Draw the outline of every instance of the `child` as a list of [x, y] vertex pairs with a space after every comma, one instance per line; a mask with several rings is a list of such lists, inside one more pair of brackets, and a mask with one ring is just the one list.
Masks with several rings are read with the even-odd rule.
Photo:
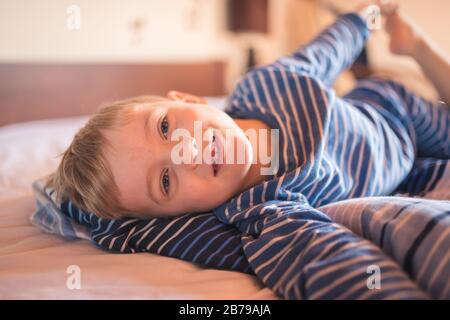
[[[78, 132], [50, 181], [59, 196], [71, 199], [80, 208], [106, 218], [118, 218], [123, 216], [148, 217], [167, 217], [187, 213], [214, 210], [224, 219], [225, 207], [234, 205], [238, 195], [250, 200], [246, 205], [254, 205], [271, 199], [304, 201], [308, 206], [316, 207], [347, 198], [391, 194], [408, 174], [417, 156], [448, 158], [450, 154], [450, 116], [446, 106], [429, 102], [413, 94], [397, 83], [376, 79], [363, 80], [345, 97], [337, 97], [330, 87], [336, 77], [354, 61], [363, 47], [369, 33], [364, 9], [360, 14], [345, 15], [309, 44], [290, 56], [283, 57], [271, 64], [254, 70], [241, 79], [230, 97], [225, 112], [206, 105], [204, 99], [175, 91], [169, 92], [168, 97], [139, 97], [117, 102], [103, 108]], [[422, 33], [400, 15], [391, 3], [381, 6], [387, 16], [393, 52], [414, 56], [437, 87], [445, 100], [449, 101], [446, 76], [449, 67]], [[194, 163], [199, 149], [207, 149], [220, 142], [224, 145], [226, 132], [235, 145], [245, 148], [245, 163], [223, 164]], [[258, 136], [255, 143], [243, 132], [248, 129], [279, 129], [279, 148], [275, 152], [279, 157], [279, 169], [272, 175], [261, 175], [264, 166], [256, 156], [258, 144], [271, 145], [271, 135]], [[172, 152], [177, 142], [170, 138], [175, 129], [184, 129], [193, 135], [195, 122], [212, 132], [208, 140], [198, 141], [192, 137], [184, 151], [193, 161], [186, 164], [174, 164]], [[225, 155], [232, 153], [231, 147], [225, 146]], [[294, 176], [287, 178], [286, 173], [294, 172]]]
[[[422, 207], [417, 219], [409, 219], [419, 200], [409, 199], [389, 205], [396, 210], [364, 214], [358, 223], [368, 241], [333, 221], [324, 205], [350, 198], [391, 194], [405, 179], [418, 156], [448, 159], [450, 154], [450, 114], [446, 105], [428, 102], [395, 83], [378, 79], [366, 79], [344, 97], [336, 97], [330, 86], [339, 73], [351, 64], [363, 47], [369, 32], [365, 9], [359, 14], [345, 14], [308, 45], [293, 54], [249, 73], [239, 82], [229, 98], [226, 113], [206, 105], [202, 98], [173, 91], [166, 97], [138, 97], [115, 103], [100, 110], [75, 137], [50, 182], [60, 197], [71, 199], [60, 206], [74, 220], [89, 227], [92, 241], [102, 248], [118, 252], [152, 252], [216, 267], [254, 273], [262, 283], [284, 298], [295, 299], [384, 299], [448, 297], [448, 260], [441, 258], [449, 251], [445, 238], [448, 234], [448, 202], [434, 203], [430, 216]], [[447, 61], [424, 36], [389, 4], [382, 4], [382, 11], [386, 14], [395, 52], [415, 56], [432, 81], [440, 82], [448, 72]], [[268, 175], [264, 174], [267, 164], [256, 156], [258, 144], [272, 145], [272, 137], [258, 130], [279, 129], [278, 149], [271, 150], [273, 159], [278, 157], [278, 170]], [[237, 164], [196, 162], [204, 142], [207, 153], [229, 156], [236, 145], [243, 147], [244, 161]], [[192, 161], [175, 163], [173, 150], [178, 147], [172, 136], [180, 129], [189, 132], [188, 143], [180, 152]], [[430, 276], [421, 269], [424, 258], [443, 260], [436, 276]], [[366, 273], [375, 267], [383, 277], [381, 288], [370, 290]], [[206, 134], [206, 140], [192, 138], [199, 121]], [[423, 240], [434, 229], [442, 235], [437, 242]], [[225, 133], [237, 144], [222, 148]], [[443, 80], [437, 88], [448, 103]], [[248, 128], [259, 134], [256, 140], [247, 135]], [[424, 61], [423, 54], [431, 56], [434, 61]], [[372, 236], [373, 229], [382, 234]], [[72, 203], [87, 213], [81, 213]], [[395, 255], [400, 252], [405, 261]]]

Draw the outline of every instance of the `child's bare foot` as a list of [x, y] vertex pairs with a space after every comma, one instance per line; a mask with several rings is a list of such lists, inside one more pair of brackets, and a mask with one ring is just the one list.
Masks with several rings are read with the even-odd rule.
[[386, 30], [390, 36], [390, 49], [393, 54], [404, 55], [415, 57], [420, 49], [420, 44], [425, 38], [424, 32], [408, 17], [401, 13], [397, 8], [389, 13], [385, 14], [386, 18]]

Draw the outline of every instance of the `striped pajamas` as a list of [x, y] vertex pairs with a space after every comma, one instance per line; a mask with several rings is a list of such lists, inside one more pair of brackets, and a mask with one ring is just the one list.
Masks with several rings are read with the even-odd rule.
[[[226, 112], [235, 118], [252, 118], [264, 121], [273, 129], [279, 129], [279, 170], [274, 177], [237, 195], [211, 212], [170, 218], [105, 220], [81, 211], [68, 200], [55, 207], [51, 192], [40, 192], [36, 184], [39, 208], [33, 218], [47, 226], [57, 225], [60, 234], [78, 237], [78, 224], [85, 226], [92, 241], [102, 249], [124, 253], [151, 252], [214, 267], [245, 272], [256, 275], [263, 284], [285, 299], [395, 299], [450, 298], [450, 202], [398, 196], [429, 196], [450, 200], [450, 115], [447, 106], [428, 102], [393, 82], [375, 78], [360, 81], [353, 91], [339, 98], [330, 87], [337, 76], [355, 60], [366, 41], [368, 29], [363, 20], [355, 14], [348, 14], [339, 19], [309, 44], [291, 55], [279, 59], [272, 64], [255, 69], [240, 80], [230, 97]], [[380, 288], [369, 287], [372, 270], [378, 270], [381, 277]], [[78, 223], [75, 228], [70, 221]]]
[[[354, 13], [342, 17], [310, 43], [293, 54], [254, 70], [240, 80], [230, 98], [228, 113], [235, 118], [255, 118], [265, 121], [273, 129], [279, 129], [280, 137], [279, 149], [280, 169], [274, 178], [246, 191], [214, 210], [215, 215], [223, 222], [234, 225], [244, 234], [244, 250], [253, 269], [264, 283], [286, 298], [419, 298], [423, 294], [409, 278], [412, 274], [408, 275], [376, 245], [357, 236], [325, 215], [319, 208], [346, 199], [371, 196], [384, 196], [396, 193], [417, 163], [418, 157], [433, 157], [445, 159], [450, 158], [450, 111], [446, 105], [431, 103], [410, 92], [398, 83], [376, 78], [365, 79], [344, 97], [338, 97], [330, 87], [337, 76], [352, 63], [359, 54], [368, 36], [368, 29], [364, 21]], [[370, 292], [364, 282], [367, 278], [366, 270], [374, 265], [380, 267], [381, 273], [390, 276], [384, 278], [386, 291]]]

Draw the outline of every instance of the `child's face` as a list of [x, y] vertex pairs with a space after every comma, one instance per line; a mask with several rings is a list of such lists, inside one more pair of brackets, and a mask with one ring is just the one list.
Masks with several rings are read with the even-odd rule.
[[[253, 159], [252, 147], [248, 139], [232, 118], [219, 109], [204, 104], [175, 101], [168, 101], [153, 106], [147, 105], [136, 107], [132, 110], [131, 121], [119, 128], [103, 132], [110, 143], [111, 148], [106, 149], [105, 156], [119, 190], [119, 201], [131, 214], [140, 217], [168, 217], [186, 213], [208, 211], [220, 205], [240, 191], [244, 184]], [[225, 162], [233, 147], [235, 156], [240, 145], [245, 152], [245, 163], [223, 164], [216, 174], [213, 165], [205, 163], [204, 153], [211, 149], [212, 135], [203, 133], [215, 131], [215, 140], [220, 139], [225, 142], [225, 134], [232, 137], [235, 146], [225, 146]], [[195, 143], [198, 151], [197, 156], [203, 160], [198, 164], [193, 161], [189, 164], [174, 164], [172, 152], [175, 145], [182, 146], [182, 140], [171, 141], [171, 134], [176, 129], [183, 129], [190, 133], [191, 142], [195, 142], [194, 124], [201, 124], [203, 139], [194, 143], [189, 143], [187, 148], [182, 149], [182, 154], [186, 153], [195, 160]]]

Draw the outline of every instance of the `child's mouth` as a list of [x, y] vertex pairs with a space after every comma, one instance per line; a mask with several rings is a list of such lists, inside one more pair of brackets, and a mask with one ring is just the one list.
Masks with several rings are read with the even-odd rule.
[[216, 177], [221, 170], [223, 166], [223, 160], [224, 152], [220, 137], [218, 136], [216, 132], [213, 133], [213, 134], [211, 146], [212, 146], [211, 151], [212, 163], [213, 175]]

